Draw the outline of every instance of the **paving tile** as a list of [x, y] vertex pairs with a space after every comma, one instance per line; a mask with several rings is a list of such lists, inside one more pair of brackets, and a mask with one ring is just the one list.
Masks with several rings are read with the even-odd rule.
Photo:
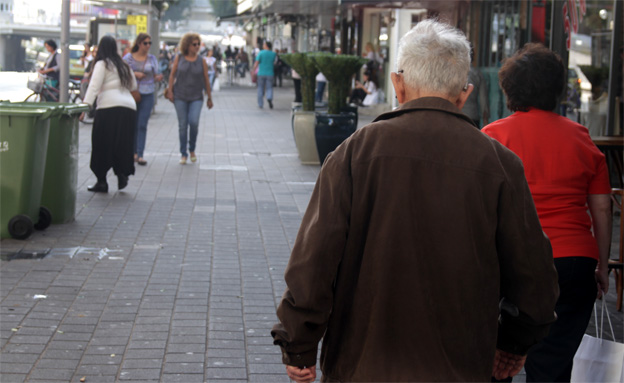
[[209, 359], [212, 358], [245, 358], [246, 354], [246, 349], [230, 349], [218, 348], [214, 348], [208, 348], [206, 354]]
[[285, 370], [283, 374], [250, 374], [248, 382], [261, 383], [289, 383], [291, 382], [287, 375]]
[[26, 374], [25, 374], [24, 374], [2, 373], [2, 381], [5, 383], [21, 383], [25, 381], [27, 376]]
[[119, 381], [129, 381], [150, 380], [159, 381], [161, 374], [161, 369], [122, 369], [119, 375]]
[[143, 359], [147, 358], [154, 359], [162, 359], [165, 354], [165, 349], [130, 349], [125, 351], [124, 355], [125, 359]]
[[164, 373], [162, 376], [162, 382], [179, 383], [201, 383], [205, 381], [203, 372], [200, 374], [192, 374], [188, 373], [180, 374], [176, 374]]
[[247, 373], [246, 369], [240, 368], [214, 368], [210, 367], [206, 369], [206, 378], [210, 381], [214, 380], [237, 379], [247, 379]]
[[0, 363], [0, 374], [4, 375], [5, 373], [14, 374], [28, 374], [33, 368], [35, 364], [27, 363], [29, 364], [23, 363], [7, 363], [3, 361], [3, 363]]
[[167, 363], [199, 363], [204, 362], [205, 358], [204, 353], [197, 353], [188, 352], [184, 353], [168, 353], [164, 356]]
[[163, 373], [180, 374], [203, 374], [204, 370], [204, 362], [168, 362], [164, 364]]
[[69, 381], [75, 373], [74, 369], [69, 369], [47, 368], [36, 368], [29, 375], [30, 379], [35, 379], [51, 381], [56, 380]]

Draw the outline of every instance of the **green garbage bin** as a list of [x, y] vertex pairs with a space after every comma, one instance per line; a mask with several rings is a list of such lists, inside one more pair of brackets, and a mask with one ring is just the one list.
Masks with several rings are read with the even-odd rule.
[[60, 103], [39, 103], [48, 106], [57, 106], [62, 109], [62, 113], [50, 117], [50, 130], [44, 177], [41, 205], [50, 210], [53, 225], [70, 222], [75, 219], [78, 169], [78, 155], [79, 117], [82, 112], [86, 112], [90, 109], [87, 104]]
[[60, 112], [59, 108], [47, 106], [26, 107], [7, 103], [0, 103], [0, 237], [5, 238], [13, 237], [19, 239], [24, 239], [31, 235], [34, 228], [45, 229], [50, 223], [48, 212], [41, 205], [41, 199], [46, 156], [48, 144], [50, 117]]

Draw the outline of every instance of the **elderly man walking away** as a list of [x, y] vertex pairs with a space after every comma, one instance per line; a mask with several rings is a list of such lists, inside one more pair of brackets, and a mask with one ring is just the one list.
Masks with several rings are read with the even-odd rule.
[[315, 380], [318, 342], [323, 338], [320, 363], [324, 381], [489, 381], [515, 375], [521, 370], [527, 350], [547, 334], [550, 324], [555, 321], [554, 308], [559, 293], [549, 240], [543, 235], [519, 157], [481, 132], [460, 110], [473, 88], [466, 83], [470, 62], [469, 43], [459, 30], [429, 19], [418, 24], [400, 40], [397, 71], [391, 77], [401, 107], [380, 117], [354, 134], [328, 156], [322, 168], [306, 212], [285, 275], [287, 289], [277, 312], [280, 322], [272, 329], [275, 344], [280, 345], [289, 378], [301, 383]]
[[253, 71], [255, 71], [258, 67], [257, 81], [258, 85], [257, 94], [257, 99], [259, 108], [263, 108], [263, 98], [265, 94], [265, 88], [266, 90], [266, 98], [270, 108], [273, 109], [273, 90], [274, 68], [274, 63], [276, 59], [276, 52], [271, 51], [272, 45], [270, 41], [265, 41], [263, 45], [263, 50], [260, 51], [256, 57], [256, 60], [254, 64]]

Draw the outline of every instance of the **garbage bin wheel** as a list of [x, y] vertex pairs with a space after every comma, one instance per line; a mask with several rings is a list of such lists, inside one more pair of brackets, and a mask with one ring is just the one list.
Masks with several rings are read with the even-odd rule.
[[34, 230], [34, 226], [32, 221], [29, 216], [23, 215], [17, 215], [10, 219], [8, 225], [8, 229], [9, 233], [13, 238], [20, 239], [26, 239], [32, 234]]
[[46, 229], [50, 225], [52, 221], [52, 217], [51, 213], [49, 209], [41, 205], [39, 213], [39, 218], [38, 222], [33, 226], [37, 230], [42, 230]]

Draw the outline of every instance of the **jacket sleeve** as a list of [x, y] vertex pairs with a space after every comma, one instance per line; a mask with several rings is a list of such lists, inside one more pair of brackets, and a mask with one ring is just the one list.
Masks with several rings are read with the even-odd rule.
[[281, 346], [284, 364], [301, 367], [308, 367], [316, 364], [318, 344], [326, 330], [333, 303], [334, 283], [346, 244], [349, 225], [352, 186], [347, 145], [343, 144], [327, 158], [322, 168], [301, 225], [285, 274], [287, 287], [277, 311], [280, 322], [273, 327], [272, 334], [275, 344]]
[[528, 349], [546, 336], [551, 325], [556, 319], [554, 309], [559, 293], [557, 272], [554, 266], [550, 242], [542, 230], [520, 159], [499, 144], [495, 142], [506, 176], [499, 195], [498, 210], [498, 226], [496, 236], [496, 243], [500, 267], [501, 301], [497, 348], [512, 353], [522, 355], [526, 354]]

